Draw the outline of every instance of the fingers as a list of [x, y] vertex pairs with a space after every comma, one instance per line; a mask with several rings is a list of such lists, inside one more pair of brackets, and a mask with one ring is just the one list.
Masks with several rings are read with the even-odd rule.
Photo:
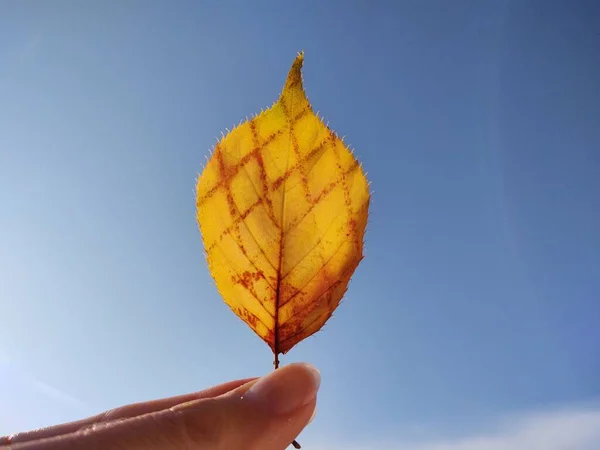
[[106, 423], [92, 425], [88, 428], [65, 436], [38, 441], [32, 441], [13, 446], [13, 450], [33, 449], [38, 450], [177, 450], [184, 448], [191, 450], [285, 450], [310, 420], [315, 408], [320, 379], [318, 371], [308, 364], [292, 364], [283, 367], [256, 381], [248, 383], [220, 396], [195, 400], [156, 412]]
[[170, 408], [178, 404], [201, 399], [215, 397], [226, 393], [255, 379], [255, 377], [227, 382], [198, 392], [151, 401], [132, 404], [111, 410], [105, 412], [88, 418], [77, 421], [17, 434], [9, 437], [0, 437], [0, 445], [12, 443], [13, 444], [53, 437], [61, 435], [65, 435], [95, 424], [126, 418], [133, 417]]
[[102, 414], [102, 421], [106, 421], [135, 416], [170, 408], [176, 405], [190, 401], [219, 396], [235, 389], [257, 378], [249, 378], [233, 381], [221, 384], [199, 392], [146, 402], [138, 403], [129, 405], [108, 411]]
[[192, 449], [207, 449], [282, 450], [287, 448], [309, 422], [315, 410], [317, 392], [320, 385], [320, 374], [314, 367], [306, 364], [289, 364], [256, 381], [243, 386], [223, 396], [205, 402], [201, 401], [179, 406], [171, 409], [182, 415]]

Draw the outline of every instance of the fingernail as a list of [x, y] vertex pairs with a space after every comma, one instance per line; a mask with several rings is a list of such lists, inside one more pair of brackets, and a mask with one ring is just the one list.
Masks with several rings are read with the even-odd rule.
[[274, 414], [278, 415], [289, 414], [307, 404], [315, 398], [320, 385], [321, 376], [318, 370], [313, 365], [302, 363], [295, 363], [283, 367], [272, 372], [255, 383], [244, 395], [244, 399], [255, 404], [258, 408], [269, 414]]
[[316, 415], [317, 409], [315, 405], [315, 408], [308, 422], [308, 424], [312, 423], [312, 422], [314, 419]]

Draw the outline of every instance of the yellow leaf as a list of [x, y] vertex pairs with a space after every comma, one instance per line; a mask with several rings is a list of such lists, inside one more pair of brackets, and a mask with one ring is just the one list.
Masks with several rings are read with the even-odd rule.
[[197, 183], [197, 216], [210, 270], [222, 297], [232, 310], [254, 330], [272, 349], [277, 367], [279, 354], [284, 354], [300, 341], [318, 331], [333, 313], [347, 289], [348, 282], [363, 256], [363, 237], [367, 220], [370, 197], [368, 183], [360, 165], [346, 145], [313, 111], [303, 89], [301, 69], [303, 62], [303, 52], [294, 61], [278, 101], [269, 109], [236, 127], [218, 142]]

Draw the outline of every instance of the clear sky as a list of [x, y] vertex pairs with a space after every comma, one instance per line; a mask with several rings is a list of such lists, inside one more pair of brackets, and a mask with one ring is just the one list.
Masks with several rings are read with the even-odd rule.
[[194, 182], [217, 135], [276, 100], [297, 51], [305, 50], [304, 82], [311, 103], [352, 146], [371, 180], [373, 193], [364, 260], [355, 273], [344, 301], [323, 331], [296, 346], [281, 362], [308, 361], [321, 368], [323, 378], [317, 417], [299, 439], [306, 449], [585, 450], [600, 448], [600, 20], [600, 3], [593, 1], [259, 1], [0, 2], [0, 410], [0, 434], [71, 420], [131, 402], [190, 392], [230, 379], [264, 374], [273, 368], [271, 350], [222, 303], [207, 268], [195, 216]]

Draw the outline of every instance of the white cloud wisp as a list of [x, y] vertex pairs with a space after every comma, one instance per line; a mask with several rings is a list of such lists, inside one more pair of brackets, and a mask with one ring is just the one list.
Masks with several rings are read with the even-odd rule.
[[389, 440], [358, 445], [354, 444], [311, 445], [312, 450], [452, 450], [600, 450], [600, 408], [581, 408], [516, 416], [499, 422], [491, 431], [484, 433], [478, 433], [457, 438], [447, 439], [440, 438], [429, 442], [403, 442], [401, 437], [396, 440]]

